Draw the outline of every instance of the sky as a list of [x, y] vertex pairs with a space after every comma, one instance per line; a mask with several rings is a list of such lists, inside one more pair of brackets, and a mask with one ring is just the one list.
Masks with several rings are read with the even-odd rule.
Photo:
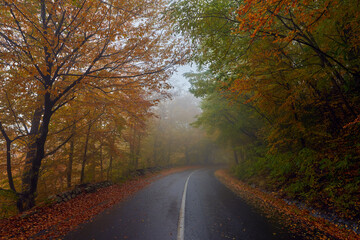
[[170, 79], [170, 82], [172, 86], [173, 86], [175, 91], [178, 90], [183, 90], [180, 92], [188, 92], [189, 88], [190, 88], [190, 84], [187, 79], [183, 76], [184, 73], [191, 72], [197, 72], [197, 67], [194, 65], [196, 64], [186, 64], [188, 65], [180, 66], [178, 67], [176, 73], [175, 71], [173, 75]]
[[188, 64], [183, 66], [179, 66], [172, 76], [169, 81], [173, 88], [171, 91], [172, 95], [173, 93], [173, 98], [165, 100], [170, 102], [175, 100], [175, 98], [180, 97], [180, 98], [184, 97], [186, 97], [182, 99], [185, 101], [184, 104], [188, 101], [190, 100], [199, 110], [200, 112], [200, 99], [199, 99], [194, 96], [189, 92], [190, 84], [188, 81], [188, 79], [183, 76], [185, 73], [194, 72], [198, 72], [197, 67], [195, 64]]

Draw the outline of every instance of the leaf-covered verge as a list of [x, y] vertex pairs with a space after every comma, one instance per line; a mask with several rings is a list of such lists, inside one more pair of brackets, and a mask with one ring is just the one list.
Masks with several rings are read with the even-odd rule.
[[271, 192], [271, 193], [263, 191], [259, 188], [253, 187], [239, 180], [228, 171], [222, 169], [215, 172], [215, 176], [225, 185], [248, 203], [254, 206], [262, 212], [267, 218], [280, 221], [285, 227], [296, 234], [301, 234], [306, 239], [330, 239], [353, 240], [359, 239], [360, 235], [344, 224], [336, 224], [318, 216], [316, 212], [310, 210], [305, 208], [300, 208], [296, 205], [280, 198], [277, 193]]
[[24, 213], [0, 221], [0, 239], [52, 239], [60, 238], [70, 231], [75, 230], [79, 224], [90, 221], [99, 213], [111, 207], [117, 203], [126, 199], [130, 196], [148, 185], [155, 180], [173, 173], [186, 170], [190, 167], [178, 167], [169, 169], [156, 173], [149, 173], [142, 177], [137, 177], [127, 181], [120, 185], [114, 185], [100, 189], [94, 193], [82, 194], [77, 197], [66, 202], [41, 205], [34, 208]]

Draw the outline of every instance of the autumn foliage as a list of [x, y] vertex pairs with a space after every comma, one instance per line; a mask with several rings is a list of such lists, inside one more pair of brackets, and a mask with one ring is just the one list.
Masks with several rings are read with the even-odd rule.
[[192, 59], [205, 69], [204, 73], [191, 75], [192, 92], [203, 99], [203, 112], [197, 120], [197, 125], [206, 129], [213, 135], [216, 141], [233, 153], [234, 171], [239, 178], [258, 185], [269, 190], [282, 192], [283, 197], [299, 200], [331, 214], [359, 221], [360, 165], [359, 119], [360, 109], [360, 81], [359, 56], [360, 16], [358, 11], [360, 2], [356, 0], [337, 1], [277, 0], [261, 1], [245, 0], [240, 2], [224, 0], [193, 3], [185, 0], [175, 4], [173, 16], [178, 22], [178, 30], [187, 34], [192, 40], [193, 52]]
[[128, 132], [134, 138], [144, 131], [146, 118], [152, 115], [150, 110], [160, 99], [164, 97], [169, 86], [166, 81], [170, 75], [174, 65], [180, 62], [187, 48], [179, 48], [182, 38], [175, 38], [172, 34], [171, 23], [164, 12], [165, 3], [161, 1], [95, 1], [91, 0], [77, 1], [0, 1], [0, 91], [1, 171], [1, 187], [9, 188], [16, 196], [19, 211], [31, 209], [35, 204], [35, 198], [41, 193], [58, 191], [79, 182], [96, 181], [123, 176], [122, 172], [137, 168], [136, 162], [120, 161], [127, 158], [130, 147], [130, 155], [134, 155], [134, 139], [122, 137]]

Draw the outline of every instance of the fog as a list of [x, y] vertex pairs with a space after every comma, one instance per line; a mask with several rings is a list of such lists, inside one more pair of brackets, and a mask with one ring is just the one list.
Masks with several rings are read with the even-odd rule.
[[193, 65], [186, 65], [178, 68], [170, 80], [170, 84], [174, 87], [170, 90], [171, 94], [171, 98], [162, 101], [159, 105], [154, 108], [155, 117], [151, 118], [148, 123], [148, 134], [143, 141], [141, 155], [142, 164], [144, 167], [153, 166], [164, 166], [198, 164], [216, 164], [226, 162], [230, 159], [226, 151], [216, 144], [212, 138], [212, 136], [208, 136], [202, 128], [194, 126], [196, 121], [197, 117], [201, 112], [200, 104], [201, 100], [195, 97], [189, 92], [190, 84], [183, 74], [193, 72], [197, 72], [197, 67]]

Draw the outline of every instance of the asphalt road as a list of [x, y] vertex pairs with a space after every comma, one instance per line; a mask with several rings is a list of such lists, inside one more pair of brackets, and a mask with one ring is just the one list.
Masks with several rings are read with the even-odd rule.
[[[220, 183], [214, 176], [214, 169], [200, 169], [176, 173], [157, 180], [127, 200], [100, 214], [91, 222], [81, 225], [79, 229], [68, 234], [64, 239], [84, 240], [101, 239], [105, 240], [118, 239], [153, 240], [217, 240], [228, 239], [251, 240], [279, 240], [301, 239], [281, 229], [278, 225], [269, 222], [254, 209]], [[186, 197], [182, 201], [186, 181], [187, 182]], [[180, 215], [181, 207], [185, 211]], [[178, 226], [183, 222], [183, 228]], [[180, 221], [179, 216], [185, 217]], [[183, 230], [183, 234], [179, 233]]]

